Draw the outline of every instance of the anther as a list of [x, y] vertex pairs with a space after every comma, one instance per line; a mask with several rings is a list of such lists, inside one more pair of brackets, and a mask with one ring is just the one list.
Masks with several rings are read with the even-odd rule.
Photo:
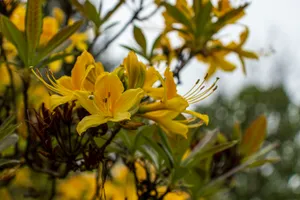
[[90, 95], [89, 94], [88, 99], [93, 100], [94, 100], [95, 96], [94, 98], [94, 95]]

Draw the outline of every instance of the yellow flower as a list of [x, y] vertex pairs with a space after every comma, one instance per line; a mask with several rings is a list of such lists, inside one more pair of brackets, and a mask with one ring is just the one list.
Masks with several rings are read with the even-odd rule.
[[143, 86], [145, 80], [146, 72], [146, 66], [141, 62], [139, 62], [135, 53], [131, 51], [125, 59], [124, 58], [123, 65], [125, 69], [125, 72], [128, 77], [128, 89], [139, 88]]
[[24, 5], [23, 4], [19, 4], [14, 10], [11, 16], [10, 15], [10, 19], [16, 26], [20, 31], [25, 31], [25, 21], [26, 9]]
[[51, 84], [46, 83], [42, 78], [40, 74], [39, 76], [33, 69], [32, 71], [45, 85], [49, 89], [57, 94], [52, 95], [50, 100], [51, 104], [50, 108], [53, 109], [58, 106], [67, 102], [74, 100], [76, 100], [76, 96], [74, 94], [75, 91], [83, 90], [86, 91], [94, 91], [94, 84], [98, 76], [104, 71], [103, 67], [101, 63], [95, 63], [94, 59], [91, 54], [85, 51], [78, 57], [73, 70], [72, 68], [71, 77], [67, 76], [63, 76], [57, 80], [53, 77], [52, 73], [47, 73], [47, 77]]
[[119, 78], [114, 74], [105, 73], [96, 80], [95, 86], [95, 91], [93, 95], [88, 92], [77, 92], [76, 94], [80, 104], [88, 111], [91, 115], [84, 118], [80, 121], [77, 127], [77, 131], [80, 135], [84, 132], [91, 127], [95, 127], [101, 124], [105, 123], [109, 121], [117, 122], [130, 119], [131, 115], [130, 111], [139, 103], [143, 96], [143, 90], [139, 88], [137, 89], [131, 89], [127, 90], [123, 93], [124, 89], [123, 85]]
[[42, 32], [40, 39], [40, 45], [44, 45], [57, 33], [59, 29], [59, 25], [57, 20], [53, 17], [47, 16], [48, 17], [44, 17], [43, 21], [43, 25]]
[[[177, 93], [176, 85], [174, 81], [173, 74], [168, 67], [165, 72], [165, 81], [160, 77], [164, 90], [164, 94], [161, 98], [161, 100], [156, 102], [140, 106], [139, 112], [141, 113], [141, 116], [149, 119], [154, 121], [160, 125], [164, 131], [168, 134], [172, 133], [179, 134], [185, 138], [189, 128], [200, 127], [203, 123], [208, 124], [209, 120], [208, 116], [203, 114], [198, 113], [190, 110], [185, 109], [190, 105], [196, 103], [204, 99], [209, 96], [212, 92], [216, 90], [216, 80], [210, 87], [206, 89], [203, 85], [206, 79], [205, 77], [201, 84], [199, 79], [194, 86], [184, 95], [182, 96]], [[193, 117], [183, 120], [177, 120], [176, 117], [180, 116], [181, 113], [185, 113]], [[196, 119], [201, 120], [197, 123], [194, 123]]]

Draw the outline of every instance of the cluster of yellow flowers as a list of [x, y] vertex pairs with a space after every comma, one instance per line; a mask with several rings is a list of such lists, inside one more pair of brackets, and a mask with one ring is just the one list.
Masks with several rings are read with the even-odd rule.
[[[205, 79], [202, 81], [198, 80], [192, 89], [184, 95], [178, 95], [175, 82], [169, 67], [167, 67], [164, 73], [164, 77], [153, 67], [148, 67], [138, 60], [137, 56], [132, 52], [124, 59], [123, 63], [112, 72], [105, 72], [101, 63], [95, 61], [92, 55], [85, 50], [77, 59], [70, 77], [66, 76], [56, 79], [50, 70], [46, 74], [49, 84], [45, 81], [39, 71], [32, 71], [45, 85], [49, 89], [55, 93], [50, 98], [50, 109], [52, 110], [58, 106], [68, 102], [75, 101], [91, 114], [83, 118], [77, 125], [77, 131], [81, 136], [88, 128], [95, 127], [108, 122], [118, 122], [130, 120], [135, 116], [149, 119], [159, 124], [164, 131], [168, 134], [179, 134], [185, 137], [189, 128], [200, 127], [203, 123], [207, 124], [209, 120], [207, 115], [201, 114], [187, 109], [189, 105], [200, 101], [208, 96], [217, 88], [216, 82], [206, 89], [204, 85]], [[190, 115], [188, 118], [184, 117], [184, 113]], [[160, 82], [160, 86], [155, 86]]]
[[[47, 16], [43, 18], [43, 24], [42, 31], [39, 42], [40, 46], [45, 46], [54, 35], [58, 33], [62, 24], [63, 24], [65, 19], [64, 14], [62, 10], [58, 8], [53, 8], [53, 16]], [[77, 32], [70, 37], [70, 43], [65, 50], [66, 53], [72, 53], [75, 48], [81, 51], [88, 48], [86, 42], [88, 38], [86, 33]], [[19, 5], [15, 8], [10, 17], [11, 22], [21, 31], [24, 32], [25, 30], [26, 6], [23, 4], [17, 4]], [[17, 54], [17, 50], [15, 46], [10, 42], [5, 39], [3, 46], [6, 52], [8, 60], [13, 60]], [[58, 60], [49, 64], [50, 69], [54, 72], [58, 72], [61, 68], [62, 64], [62, 60]], [[74, 56], [70, 55], [65, 58], [65, 62], [69, 63], [73, 62]], [[70, 18], [67, 23], [70, 25], [74, 23], [74, 19]]]

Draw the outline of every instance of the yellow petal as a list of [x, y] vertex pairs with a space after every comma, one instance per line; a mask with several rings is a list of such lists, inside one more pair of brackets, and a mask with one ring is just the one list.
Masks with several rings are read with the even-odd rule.
[[98, 106], [101, 110], [106, 110], [107, 106], [110, 105], [109, 108], [113, 105], [115, 104], [116, 100], [118, 100], [124, 90], [123, 84], [122, 83], [118, 77], [119, 76], [113, 75], [115, 74], [104, 73], [103, 75], [99, 76], [96, 82], [95, 87], [95, 94], [96, 102]]
[[167, 98], [170, 99], [176, 96], [177, 96], [177, 92], [176, 85], [174, 81], [173, 75], [174, 74], [170, 71], [169, 66], [165, 71], [164, 75], [166, 79], [166, 86]]
[[80, 105], [85, 109], [91, 114], [96, 114], [100, 111], [99, 110], [96, 106], [95, 100], [92, 98], [94, 98], [91, 94], [90, 92], [82, 91], [77, 91], [73, 93], [76, 97]]
[[135, 53], [134, 52], [130, 52], [126, 58], [124, 59], [123, 64], [126, 70], [127, 76], [128, 74], [128, 82], [129, 80], [128, 87], [130, 89], [135, 88], [142, 87], [144, 83], [146, 74], [146, 67], [143, 63], [139, 62], [137, 57]]
[[128, 112], [120, 112], [116, 113], [113, 117], [114, 118], [109, 118], [109, 121], [118, 122], [125, 120], [129, 120], [131, 116], [132, 115]]
[[139, 104], [144, 95], [143, 95], [144, 93], [142, 89], [138, 88], [139, 89], [131, 89], [124, 92], [116, 102], [116, 103], [114, 106], [114, 111], [117, 112], [121, 112], [128, 111], [137, 104]]
[[89, 128], [94, 127], [96, 127], [102, 124], [107, 122], [107, 118], [106, 118], [102, 115], [98, 114], [96, 115], [92, 115], [84, 117], [78, 124], [76, 129], [79, 135], [80, 135], [84, 132]]
[[147, 69], [146, 73], [146, 77], [144, 82], [144, 86], [142, 87], [152, 87], [155, 82], [158, 81], [157, 73], [155, 68], [153, 67], [151, 67]]
[[209, 118], [208, 115], [203, 114], [196, 112], [188, 110], [187, 110], [183, 112], [194, 116], [202, 120], [203, 120], [203, 121], [207, 126], [209, 122]]
[[84, 78], [85, 76], [86, 78], [86, 67], [94, 63], [94, 59], [92, 55], [86, 51], [84, 51], [77, 59], [73, 69], [72, 70], [72, 76], [71, 74], [72, 80], [72, 84], [74, 88], [75, 89], [80, 90], [81, 85], [82, 87], [82, 82]]
[[52, 110], [60, 105], [64, 104], [73, 100], [75, 100], [75, 96], [73, 95], [61, 96], [54, 94], [55, 95], [51, 95], [50, 100], [50, 110]]
[[72, 90], [72, 86], [71, 77], [67, 76], [63, 76], [57, 80], [57, 83], [62, 86], [68, 89]]
[[172, 120], [179, 115], [179, 112], [170, 111], [166, 110], [162, 110], [160, 111], [155, 111], [146, 113], [143, 115], [142, 116], [152, 120], [159, 124], [164, 131], [168, 134], [172, 134], [173, 133], [181, 135], [186, 138], [187, 136], [188, 129], [187, 125], [184, 124], [179, 122], [180, 121]]

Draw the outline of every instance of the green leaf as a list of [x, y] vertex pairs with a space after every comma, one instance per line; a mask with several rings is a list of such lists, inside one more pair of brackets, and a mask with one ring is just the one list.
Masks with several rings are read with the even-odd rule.
[[122, 47], [130, 51], [132, 51], [141, 56], [147, 59], [146, 55], [142, 52], [139, 51], [139, 50], [132, 47], [126, 46], [128, 45], [121, 45]]
[[227, 25], [230, 20], [243, 13], [241, 12], [244, 12], [244, 9], [250, 4], [246, 4], [238, 8], [234, 9], [233, 9], [222, 16], [213, 24], [214, 30], [216, 32], [222, 28], [226, 25]]
[[6, 149], [12, 145], [13, 145], [18, 142], [19, 137], [18, 136], [17, 134], [12, 134], [14, 135], [9, 135], [4, 138], [0, 141], [0, 152], [1, 152]]
[[38, 46], [41, 33], [42, 33], [42, 1], [40, 0], [28, 0], [26, 14], [26, 24], [25, 28], [26, 36], [28, 44], [27, 48], [28, 52], [28, 65], [30, 66], [34, 64], [33, 61], [35, 55], [35, 51]]
[[83, 6], [78, 0], [70, 0], [71, 2], [83, 16], [94, 23], [97, 29], [97, 31], [101, 24], [100, 14], [97, 11], [97, 10], [93, 4], [88, 0], [85, 1], [85, 2]]
[[258, 117], [246, 130], [245, 134], [244, 134], [241, 142], [239, 146], [239, 150], [240, 154], [246, 157], [247, 157], [253, 154], [258, 151], [264, 141], [266, 134], [266, 126], [267, 124], [266, 117], [262, 115], [263, 116]]
[[94, 23], [97, 29], [98, 30], [101, 24], [100, 14], [97, 11], [94, 5], [88, 0], [86, 2], [85, 0], [84, 8], [85, 16]]
[[150, 54], [150, 58], [152, 58], [154, 54], [154, 49], [157, 48], [160, 43], [161, 37], [162, 39], [163, 34], [160, 34], [155, 40], [152, 46]]
[[265, 164], [270, 163], [275, 163], [281, 160], [280, 159], [279, 157], [275, 157], [273, 158], [269, 158], [255, 161], [247, 167], [250, 168], [254, 168], [259, 167]]
[[205, 28], [211, 24], [211, 12], [213, 7], [211, 1], [208, 1], [201, 10], [202, 11], [198, 12], [194, 20], [195, 20], [196, 26], [196, 31], [195, 35], [197, 39], [200, 35], [206, 34], [205, 33]]
[[181, 161], [181, 166], [185, 166], [198, 155], [206, 148], [214, 144], [217, 138], [218, 132], [216, 129], [205, 134], [204, 138], [202, 138], [200, 142], [196, 145], [190, 153], [185, 159]]
[[15, 117], [16, 116], [12, 115], [10, 116], [1, 124], [0, 129], [0, 141], [5, 137], [8, 135], [12, 134], [18, 127], [20, 125], [17, 125], [13, 124], [15, 119]]
[[174, 159], [170, 144], [166, 135], [161, 129], [161, 127], [160, 129], [159, 126], [157, 131], [160, 137], [162, 145], [161, 147], [162, 147], [168, 157], [168, 158], [170, 161], [171, 167], [173, 166], [175, 162]]
[[135, 26], [134, 27], [133, 31], [134, 33], [134, 37], [136, 41], [142, 49], [144, 54], [146, 55], [147, 49], [147, 43], [144, 35], [142, 31], [139, 27]]
[[108, 20], [118, 9], [121, 5], [124, 5], [122, 4], [126, 1], [124, 0], [119, 0], [119, 1], [111, 10], [107, 12], [105, 16], [104, 16], [102, 20], [102, 24]]
[[61, 54], [58, 54], [47, 59], [39, 63], [36, 67], [41, 68], [49, 64], [58, 60], [64, 59], [66, 57], [74, 55], [74, 56], [77, 54], [73, 53], [65, 53]]
[[193, 32], [193, 28], [190, 20], [184, 13], [180, 11], [177, 7], [167, 3], [164, 3], [164, 5], [168, 14], [178, 22], [182, 24], [183, 26], [187, 27], [190, 32]]
[[199, 164], [202, 160], [212, 156], [217, 153], [225, 150], [237, 144], [237, 141], [231, 141], [226, 143], [225, 143], [210, 147], [206, 149], [202, 149], [202, 152], [201, 150], [196, 153], [191, 157], [189, 156], [181, 162], [181, 166], [188, 167], [192, 167]]
[[26, 66], [28, 66], [27, 59], [27, 43], [23, 32], [20, 31], [7, 17], [3, 15], [0, 15], [0, 29], [2, 33], [10, 42], [14, 44], [14, 45], [18, 51], [20, 57], [23, 62]]
[[37, 63], [43, 59], [47, 56], [55, 49], [64, 42], [82, 26], [83, 21], [78, 21], [73, 24], [62, 29], [55, 35], [52, 38], [45, 46], [43, 49], [41, 49], [38, 55], [36, 62]]

